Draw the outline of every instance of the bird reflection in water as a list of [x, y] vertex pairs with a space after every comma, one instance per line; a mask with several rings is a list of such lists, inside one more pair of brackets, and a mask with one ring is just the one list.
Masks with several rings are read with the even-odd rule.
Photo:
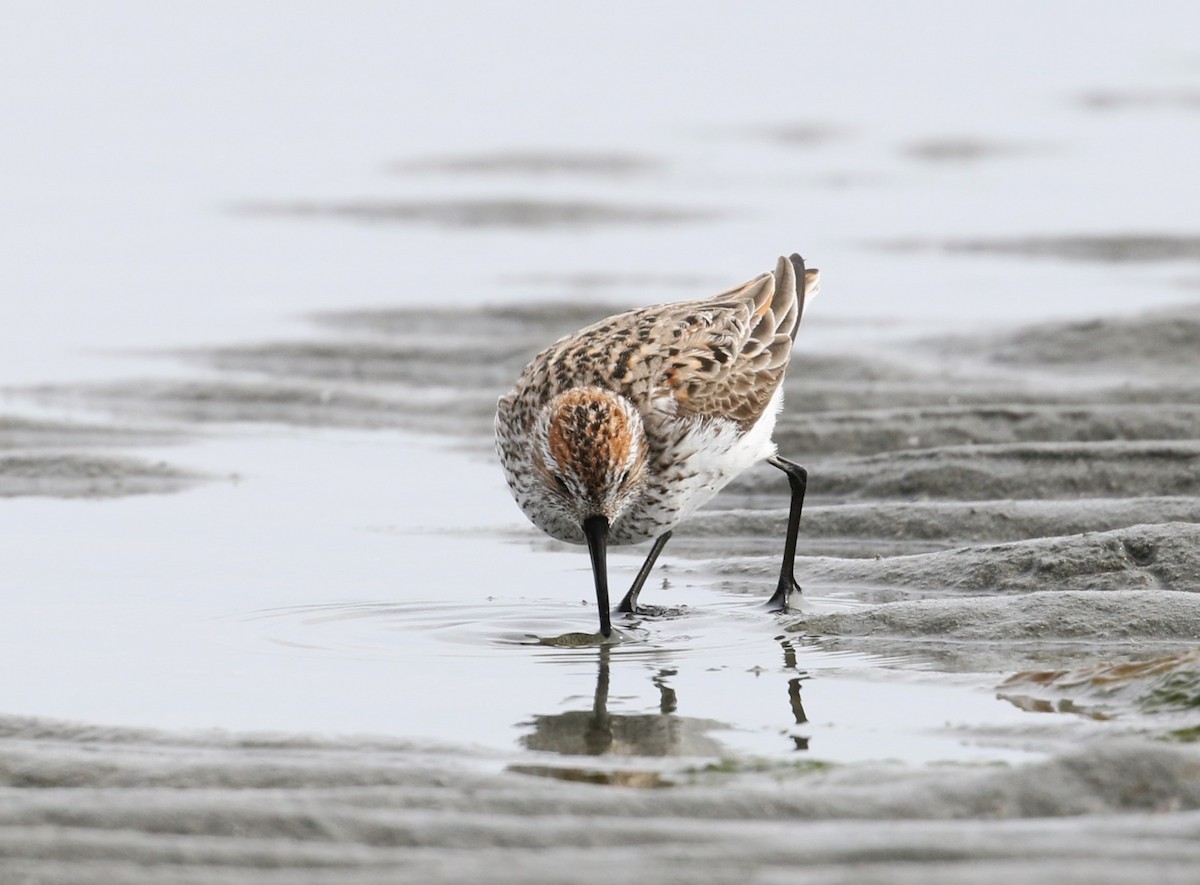
[[659, 692], [659, 712], [639, 714], [613, 714], [608, 711], [610, 680], [610, 648], [602, 645], [598, 650], [598, 673], [592, 708], [555, 714], [535, 716], [531, 723], [535, 731], [520, 740], [527, 749], [571, 755], [662, 756], [709, 756], [722, 754], [721, 744], [706, 735], [708, 731], [729, 728], [727, 724], [714, 720], [677, 716], [677, 696], [667, 681], [677, 672], [668, 668], [658, 669], [650, 679]]
[[[788, 679], [788, 698], [795, 725], [800, 726], [807, 724], [808, 718], [804, 709], [801, 697], [801, 682], [806, 677], [798, 675]], [[789, 639], [785, 636], [779, 636], [775, 638], [780, 644], [784, 653], [784, 669], [799, 673], [795, 648]], [[794, 750], [809, 750], [809, 736], [793, 733], [789, 735], [794, 743]]]
[[[635, 714], [613, 714], [608, 709], [611, 675], [609, 646], [600, 646], [598, 651], [598, 671], [592, 709], [535, 716], [530, 723], [534, 731], [521, 738], [521, 745], [530, 750], [580, 756], [640, 756], [647, 757], [692, 756], [709, 757], [726, 755], [727, 750], [707, 732], [733, 728], [728, 724], [715, 720], [677, 715], [678, 699], [669, 681], [678, 672], [668, 668], [659, 668], [650, 679], [660, 695], [658, 712]], [[784, 668], [795, 675], [787, 681], [787, 697], [792, 718], [798, 727], [809, 722], [801, 701], [801, 684], [804, 677], [798, 669], [795, 649], [785, 636], [776, 638], [784, 651]], [[807, 750], [809, 738], [789, 730], [788, 737], [793, 743], [792, 750]]]

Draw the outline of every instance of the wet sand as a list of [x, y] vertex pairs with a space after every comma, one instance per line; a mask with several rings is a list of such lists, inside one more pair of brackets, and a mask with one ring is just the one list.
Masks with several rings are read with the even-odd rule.
[[253, 216], [306, 218], [319, 217], [339, 218], [369, 223], [429, 225], [450, 228], [511, 228], [521, 230], [583, 229], [616, 225], [654, 225], [701, 221], [719, 217], [721, 213], [714, 210], [683, 207], [646, 206], [577, 201], [550, 201], [514, 198], [510, 199], [406, 202], [370, 202], [247, 204], [234, 207], [237, 213]]
[[1194, 751], [1127, 739], [1105, 742], [1018, 769], [950, 766], [921, 769], [879, 765], [850, 769], [777, 769], [742, 775], [699, 771], [689, 783], [662, 789], [621, 789], [495, 772], [494, 759], [381, 739], [323, 740], [271, 735], [175, 734], [7, 718], [0, 719], [0, 778], [7, 796], [0, 808], [0, 878], [8, 882], [351, 882], [439, 881], [552, 882], [728, 882], [754, 869], [760, 881], [838, 881], [973, 882], [1012, 876], [1028, 882], [1188, 882], [1200, 860], [1200, 769]]
[[[1194, 748], [1200, 723], [1200, 405], [1179, 372], [1196, 358], [1189, 334], [1167, 334], [1156, 317], [1047, 325], [990, 339], [899, 341], [867, 353], [800, 354], [777, 437], [782, 451], [807, 464], [812, 474], [797, 569], [806, 597], [780, 624], [795, 644], [877, 657], [879, 679], [906, 665], [994, 686], [998, 698], [1041, 718], [1036, 728], [966, 728], [965, 735], [1038, 750], [1042, 761], [1020, 764], [841, 764], [724, 755], [708, 733], [722, 723], [676, 716], [666, 693], [661, 714], [611, 717], [605, 756], [588, 749], [608, 690], [605, 662], [593, 711], [535, 717], [521, 754], [380, 739], [143, 731], [15, 717], [0, 719], [0, 849], [7, 881], [239, 882], [394, 881], [396, 876], [443, 881], [723, 881], [753, 867], [762, 881], [843, 881], [852, 864], [854, 881], [974, 882], [971, 863], [987, 861], [977, 880], [1188, 882], [1200, 860], [1200, 760]], [[23, 394], [45, 404], [83, 401], [111, 417], [105, 425], [9, 419], [0, 424], [0, 487], [5, 494], [106, 496], [179, 490], [202, 477], [119, 453], [146, 443], [137, 430], [145, 421], [178, 435], [246, 426], [405, 428], [448, 438], [470, 458], [489, 457], [492, 404], [536, 345], [609, 310], [598, 304], [488, 308], [456, 322], [457, 338], [429, 335], [451, 319], [430, 311], [355, 311], [316, 317], [308, 339], [176, 354], [208, 377], [33, 389]], [[730, 593], [759, 594], [776, 569], [786, 501], [780, 478], [760, 469], [739, 481], [679, 532], [666, 557], [671, 584], [710, 583]], [[638, 767], [637, 753], [714, 759], [666, 773]], [[1187, 330], [1200, 310], [1177, 310], [1170, 328]]]

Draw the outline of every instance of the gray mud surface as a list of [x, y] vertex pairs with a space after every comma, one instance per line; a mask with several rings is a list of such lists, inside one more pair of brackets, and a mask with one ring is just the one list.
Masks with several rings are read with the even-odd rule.
[[[758, 881], [842, 882], [853, 881], [993, 882], [1009, 874], [1029, 882], [1142, 881], [1149, 865], [1160, 882], [1188, 882], [1200, 860], [1200, 760], [1189, 749], [1128, 739], [1105, 742], [1020, 768], [873, 766], [765, 772], [745, 776], [699, 771], [685, 783], [653, 789], [608, 788], [497, 772], [494, 759], [453, 756], [444, 749], [373, 739], [322, 740], [270, 735], [178, 734], [80, 726], [7, 717], [0, 728], [0, 882], [82, 882], [555, 882], [734, 881], [753, 867]], [[986, 878], [974, 877], [972, 862], [988, 861]]]
[[[825, 586], [879, 586], [916, 593], [993, 595], [1030, 592], [1049, 588], [1061, 590], [1124, 590], [1150, 588], [1200, 592], [1200, 526], [1193, 523], [1170, 523], [1155, 525], [1140, 525], [1114, 531], [1035, 539], [998, 545], [982, 544], [929, 553], [900, 556], [860, 558], [810, 558], [796, 565], [800, 581]], [[773, 562], [767, 558], [725, 561], [719, 565], [720, 571], [771, 574]]]
[[606, 177], [619, 177], [659, 171], [667, 164], [661, 159], [629, 153], [529, 151], [504, 152], [426, 157], [395, 164], [392, 168], [399, 173], [419, 173], [434, 172], [455, 175], [574, 175]]
[[0, 414], [0, 451], [75, 448], [96, 448], [160, 444], [172, 441], [178, 435], [164, 430], [92, 423], [37, 419]]
[[129, 457], [69, 453], [51, 454], [0, 454], [0, 497], [33, 496], [99, 498], [180, 491], [201, 481], [203, 477], [164, 463]]
[[368, 223], [411, 224], [450, 228], [506, 228], [527, 230], [582, 229], [607, 226], [676, 224], [705, 220], [724, 214], [711, 210], [672, 206], [632, 205], [592, 201], [559, 201], [511, 198], [486, 200], [476, 199], [416, 201], [349, 201], [324, 203], [306, 202], [270, 204], [250, 204], [234, 207], [239, 214], [281, 217], [328, 217]]
[[1090, 235], [1027, 237], [1008, 239], [957, 239], [934, 242], [897, 241], [883, 245], [889, 249], [922, 247], [939, 249], [949, 252], [1009, 254], [1013, 255], [1111, 263], [1195, 260], [1200, 259], [1200, 236], [1191, 235], [1130, 233], [1125, 235]]
[[200, 475], [165, 463], [127, 455], [115, 455], [95, 450], [159, 446], [179, 439], [182, 434], [158, 427], [150, 428], [113, 424], [36, 419], [0, 413], [0, 497], [32, 496], [101, 498], [180, 491], [204, 480]]
[[[988, 339], [901, 343], [866, 354], [798, 354], [777, 436], [781, 453], [805, 464], [812, 475], [796, 571], [806, 591], [785, 627], [796, 641], [982, 680], [1020, 709], [1043, 714], [1044, 737], [1006, 736], [1045, 749], [1044, 761], [1018, 765], [801, 765], [738, 760], [668, 776], [610, 764], [599, 774], [474, 751], [382, 740], [133, 731], [15, 718], [0, 719], [0, 882], [598, 882], [742, 880], [751, 868], [760, 882], [1192, 882], [1200, 865], [1200, 668], [1192, 651], [1200, 645], [1200, 394], [1180, 368], [1195, 366], [1197, 308], [1171, 315], [1045, 326]], [[599, 304], [561, 304], [458, 311], [361, 310], [318, 316], [309, 339], [178, 354], [209, 373], [202, 381], [145, 381], [26, 392], [48, 403], [85, 401], [121, 422], [164, 422], [181, 435], [212, 424], [280, 424], [298, 427], [402, 428], [452, 437], [475, 454], [489, 451], [494, 403], [534, 351], [559, 335], [613, 311]], [[84, 449], [141, 444], [135, 432], [0, 422], [0, 494], [93, 495], [172, 490], [191, 480], [173, 467]], [[736, 593], [759, 593], [775, 572], [787, 501], [783, 477], [763, 466], [736, 483], [678, 533], [667, 554], [673, 581], [707, 580]], [[1072, 745], [1072, 723], [1087, 720], [1108, 729]], [[712, 749], [705, 721], [695, 720], [689, 746]], [[1104, 369], [1067, 380], [1047, 366]]]

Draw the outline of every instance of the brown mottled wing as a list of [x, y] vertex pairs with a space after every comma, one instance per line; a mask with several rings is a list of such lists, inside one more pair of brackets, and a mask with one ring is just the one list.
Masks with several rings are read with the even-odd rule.
[[678, 415], [727, 418], [748, 429], [759, 420], [784, 377], [803, 306], [803, 296], [797, 295], [797, 276], [805, 276], [803, 261], [797, 254], [790, 259], [781, 257], [773, 274], [764, 274], [739, 287], [709, 299], [712, 310], [704, 312], [703, 321], [690, 325], [679, 341], [679, 353], [663, 365], [663, 380], [676, 400]]
[[[762, 414], [781, 379], [803, 304], [795, 297], [794, 266], [801, 259], [794, 255], [790, 265], [784, 258], [774, 274], [766, 274], [709, 299], [652, 306], [609, 317], [557, 341], [533, 359], [519, 377], [512, 393], [500, 400], [499, 413], [505, 424], [528, 429], [542, 405], [559, 393], [582, 386], [597, 386], [628, 396], [644, 413], [664, 409], [674, 415], [722, 415], [751, 427]], [[815, 290], [815, 271], [810, 271], [809, 295]]]

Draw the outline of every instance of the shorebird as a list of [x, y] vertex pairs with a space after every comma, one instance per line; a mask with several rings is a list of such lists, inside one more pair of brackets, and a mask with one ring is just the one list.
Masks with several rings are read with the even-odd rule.
[[513, 390], [499, 400], [495, 424], [497, 449], [511, 492], [528, 519], [554, 538], [589, 547], [602, 635], [611, 636], [606, 547], [655, 540], [619, 610], [636, 613], [639, 593], [675, 527], [738, 475], [763, 460], [786, 473], [792, 494], [780, 578], [767, 607], [786, 611], [791, 593], [800, 590], [794, 576], [795, 548], [808, 471], [778, 455], [771, 436], [782, 401], [782, 383], [805, 304], [818, 291], [819, 273], [795, 254], [778, 260], [775, 270], [707, 299], [652, 306], [612, 316], [561, 339], [535, 357], [519, 377]]

